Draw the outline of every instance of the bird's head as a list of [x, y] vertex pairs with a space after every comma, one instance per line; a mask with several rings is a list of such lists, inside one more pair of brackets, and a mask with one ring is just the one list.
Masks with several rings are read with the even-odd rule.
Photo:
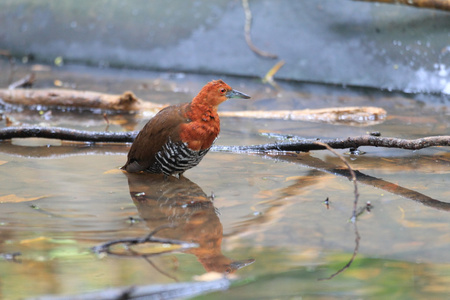
[[233, 89], [222, 80], [214, 80], [205, 85], [199, 93], [194, 99], [193, 102], [195, 102], [210, 105], [216, 107], [223, 102], [229, 99], [234, 98], [248, 99], [251, 97], [239, 91]]

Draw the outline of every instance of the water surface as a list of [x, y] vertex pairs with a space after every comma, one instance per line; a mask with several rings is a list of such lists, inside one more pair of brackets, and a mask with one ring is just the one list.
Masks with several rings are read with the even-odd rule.
[[[356, 223], [360, 237], [358, 254], [349, 268], [330, 280], [317, 280], [334, 274], [350, 260], [355, 247], [355, 228], [350, 221], [354, 197], [352, 182], [341, 173], [346, 170], [341, 161], [329, 152], [259, 154], [210, 152], [197, 167], [186, 172], [182, 181], [130, 176], [117, 169], [124, 164], [129, 145], [97, 145], [34, 139], [0, 142], [0, 253], [21, 253], [15, 261], [0, 259], [0, 298], [18, 299], [44, 295], [70, 295], [123, 286], [160, 284], [191, 281], [208, 271], [233, 272], [238, 280], [227, 291], [201, 296], [206, 299], [247, 299], [296, 298], [317, 299], [378, 298], [384, 296], [399, 299], [443, 298], [450, 293], [450, 203], [450, 155], [447, 146], [414, 151], [368, 147], [362, 147], [364, 155], [352, 155], [340, 150], [355, 170], [366, 176], [359, 184], [359, 208], [370, 202], [372, 208], [359, 216]], [[265, 133], [312, 138], [343, 138], [378, 131], [384, 136], [407, 138], [449, 134], [450, 118], [447, 99], [438, 95], [417, 95], [373, 90], [281, 82], [279, 92], [255, 79], [222, 77], [233, 87], [252, 96], [251, 100], [230, 100], [221, 106], [220, 110], [272, 110], [356, 106], [376, 106], [385, 108], [389, 117], [380, 124], [362, 127], [296, 121], [223, 118], [217, 145], [248, 145], [276, 142]], [[56, 79], [70, 88], [116, 93], [131, 90], [144, 99], [160, 103], [179, 103], [190, 100], [204, 84], [219, 76], [157, 73], [139, 71], [101, 70], [70, 66], [57, 69], [47, 68], [37, 73], [36, 88], [52, 87]], [[154, 256], [148, 262], [140, 257], [97, 255], [90, 248], [115, 239], [142, 237], [163, 224], [172, 224], [173, 228], [163, 229], [158, 236], [197, 242], [199, 248]], [[101, 113], [53, 110], [51, 116], [44, 117], [47, 108], [35, 110], [0, 107], [2, 114], [17, 123], [105, 131], [106, 123]], [[149, 115], [108, 115], [110, 131], [139, 130], [148, 119]], [[30, 66], [18, 67], [15, 76], [19, 77], [29, 71]], [[0, 82], [4, 88], [7, 84], [7, 76], [1, 75]]]

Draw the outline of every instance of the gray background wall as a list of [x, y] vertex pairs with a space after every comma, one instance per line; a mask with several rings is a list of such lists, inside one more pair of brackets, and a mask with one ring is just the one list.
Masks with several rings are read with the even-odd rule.
[[115, 66], [162, 70], [255, 76], [262, 76], [280, 59], [287, 63], [277, 74], [277, 78], [338, 84], [376, 87], [414, 92], [428, 92], [450, 94], [450, 16], [448, 12], [397, 5], [379, 4], [346, 0], [317, 0], [311, 1], [265, 0], [249, 0], [253, 16], [252, 36], [254, 44], [261, 49], [278, 55], [278, 60], [264, 58], [254, 54], [245, 43], [244, 32], [245, 16], [241, 1], [209, 0], [196, 1], [176, 0], [136, 0], [132, 1], [118, 0], [76, 1], [2, 0], [0, 4], [0, 48], [10, 51], [18, 57], [32, 53], [37, 61], [52, 62], [56, 56], [62, 56], [66, 62], [79, 62], [102, 66]]

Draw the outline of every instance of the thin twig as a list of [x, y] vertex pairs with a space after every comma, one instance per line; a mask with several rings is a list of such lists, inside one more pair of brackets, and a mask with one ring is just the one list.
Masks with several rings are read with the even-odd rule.
[[355, 247], [352, 256], [346, 265], [345, 265], [340, 269], [339, 270], [328, 277], [324, 278], [319, 278], [318, 280], [320, 281], [325, 280], [329, 280], [333, 278], [344, 271], [350, 267], [356, 257], [357, 254], [359, 249], [359, 245], [360, 237], [357, 227], [357, 223], [353, 221], [353, 225], [355, 234]]
[[106, 132], [110, 131], [109, 130], [110, 123], [106, 112], [105, 114], [104, 112], [103, 117], [107, 125], [106, 126], [104, 131]]
[[35, 74], [33, 73], [31, 73], [20, 79], [10, 84], [9, 83], [8, 89], [24, 88], [28, 88], [32, 87], [32, 86], [35, 81]]
[[167, 228], [175, 228], [176, 226], [176, 224], [164, 224], [160, 226], [159, 226], [149, 233], [143, 240], [144, 242], [146, 241], [150, 241], [153, 236], [160, 231]]
[[322, 142], [315, 142], [315, 143], [324, 147], [331, 152], [337, 156], [347, 167], [350, 173], [352, 182], [353, 182], [354, 188], [354, 197], [353, 210], [352, 217], [351, 219], [352, 223], [356, 222], [357, 212], [357, 208], [359, 197], [359, 193], [357, 183], [356, 175], [350, 165], [345, 159], [345, 158], [327, 144]]
[[175, 282], [179, 282], [178, 278], [168, 273], [161, 269], [146, 256], [143, 256], [144, 259], [156, 270], [163, 275], [175, 281]]
[[251, 37], [251, 36], [252, 14], [249, 5], [248, 0], [242, 0], [242, 5], [244, 10], [245, 16], [245, 28], [244, 26], [245, 39], [250, 49], [255, 53], [260, 56], [270, 58], [275, 60], [278, 56], [274, 54], [258, 49], [253, 43]]
[[356, 175], [350, 165], [345, 159], [345, 158], [327, 144], [320, 142], [316, 142], [316, 144], [321, 145], [334, 154], [346, 165], [351, 175], [351, 180], [353, 181], [354, 189], [354, 194], [353, 211], [351, 221], [354, 227], [355, 237], [355, 247], [352, 256], [345, 266], [344, 266], [336, 272], [330, 276], [326, 278], [322, 278], [318, 280], [328, 280], [333, 278], [351, 266], [358, 252], [359, 248], [360, 235], [359, 234], [356, 223], [357, 213], [357, 207], [359, 196]]

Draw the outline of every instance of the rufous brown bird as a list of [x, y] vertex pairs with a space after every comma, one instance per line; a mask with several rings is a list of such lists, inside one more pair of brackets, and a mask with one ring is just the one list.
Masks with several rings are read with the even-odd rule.
[[156, 114], [144, 127], [139, 133], [133, 143], [128, 154], [128, 159], [122, 169], [132, 173], [138, 172], [161, 173], [167, 176], [174, 175], [180, 176], [187, 170], [197, 165], [209, 150], [220, 132], [220, 121], [217, 111], [218, 105], [230, 98], [238, 98], [249, 99], [248, 95], [233, 89], [222, 80], [214, 80], [205, 85], [198, 94], [190, 103], [168, 106]]

